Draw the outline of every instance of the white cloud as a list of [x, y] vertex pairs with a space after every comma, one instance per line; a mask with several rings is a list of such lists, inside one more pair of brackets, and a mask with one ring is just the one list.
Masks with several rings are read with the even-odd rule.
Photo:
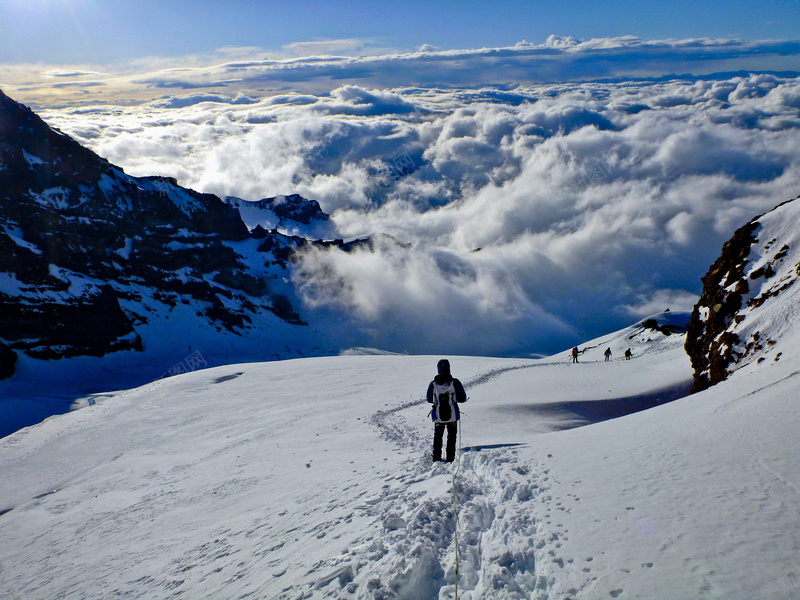
[[[469, 87], [501, 84], [511, 81], [523, 84], [552, 83], [640, 77], [657, 77], [677, 73], [705, 74], [747, 70], [796, 70], [800, 42], [783, 40], [748, 41], [735, 39], [642, 40], [634, 36], [577, 40], [570, 37], [549, 36], [544, 44], [519, 43], [513, 47], [452, 50], [442, 50], [426, 45], [414, 52], [404, 52], [376, 46], [374, 41], [365, 39], [317, 40], [289, 44], [277, 51], [255, 48], [220, 48], [214, 54], [172, 58], [149, 57], [124, 65], [94, 67], [61, 65], [44, 68], [40, 65], [0, 65], [0, 80], [11, 95], [34, 104], [53, 105], [53, 72], [61, 79], [71, 72], [75, 81], [94, 71], [105, 73], [102, 90], [87, 98], [82, 98], [82, 90], [60, 90], [58, 97], [73, 105], [96, 101], [98, 97], [106, 101], [139, 101], [152, 95], [153, 88], [211, 93], [230, 92], [276, 94], [285, 89], [322, 94], [347, 84], [368, 88], [394, 88], [410, 86], [430, 86]], [[740, 90], [742, 94], [752, 93], [751, 88]]]
[[310, 306], [337, 306], [354, 317], [355, 325], [364, 328], [371, 342], [377, 345], [415, 353], [426, 352], [471, 353], [479, 349], [488, 353], [508, 353], [510, 348], [519, 353], [534, 352], [538, 337], [563, 337], [573, 333], [569, 325], [530, 301], [514, 280], [501, 270], [486, 267], [479, 261], [471, 261], [447, 249], [420, 246], [408, 248], [392, 239], [375, 237], [369, 249], [360, 249], [348, 253], [338, 250], [308, 250], [295, 279]]
[[296, 56], [303, 57], [325, 55], [351, 55], [361, 53], [368, 44], [364, 40], [352, 38], [347, 39], [327, 40], [322, 40], [299, 42], [288, 44], [283, 47], [289, 53]]
[[103, 75], [105, 74], [95, 71], [84, 71], [72, 69], [73, 70], [51, 69], [42, 73], [43, 77], [51, 78], [70, 77], [68, 78], [91, 76]]
[[688, 293], [684, 290], [677, 290], [663, 289], [649, 295], [636, 297], [634, 303], [622, 306], [623, 310], [629, 314], [632, 319], [640, 319], [669, 310], [673, 312], [686, 311], [690, 311], [697, 302], [697, 296], [693, 294]]
[[[556, 48], [571, 48], [578, 45], [578, 41], [570, 36], [565, 36], [549, 35], [545, 42], [545, 46]], [[531, 44], [524, 43], [517, 45], [530, 46]]]
[[[345, 310], [367, 343], [395, 350], [506, 353], [556, 351], [627, 324], [651, 311], [688, 308], [700, 290], [700, 279], [735, 228], [800, 191], [800, 115], [797, 110], [800, 79], [757, 75], [692, 81], [520, 85], [509, 89], [412, 87], [377, 90], [347, 84], [325, 94], [280, 94], [242, 105], [226, 94], [191, 96], [183, 103], [167, 100], [144, 107], [105, 107], [47, 113], [48, 120], [136, 175], [157, 174], [176, 176], [182, 184], [205, 191], [251, 199], [296, 192], [319, 201], [345, 237], [382, 234], [393, 235], [352, 253], [310, 251], [296, 279], [308, 303], [305, 310]], [[623, 49], [643, 42], [618, 39]]]

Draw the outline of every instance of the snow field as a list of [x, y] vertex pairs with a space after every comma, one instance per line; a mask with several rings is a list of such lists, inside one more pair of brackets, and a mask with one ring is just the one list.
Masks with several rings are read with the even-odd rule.
[[[323, 598], [342, 593], [379, 597], [445, 597], [455, 584], [450, 466], [430, 464], [430, 427], [421, 398], [436, 359], [359, 356], [225, 367], [187, 374], [122, 393], [98, 405], [55, 418], [3, 440], [3, 466], [20, 485], [3, 489], [3, 534], [19, 538], [19, 543], [4, 548], [2, 581], [15, 597], [107, 597], [109, 593], [133, 597], [170, 598], [190, 590], [201, 597], [246, 597], [295, 598], [301, 593]], [[533, 499], [529, 484], [505, 464], [500, 448], [465, 451], [457, 491], [463, 539], [461, 589], [476, 591], [513, 582], [515, 573], [528, 574], [513, 585], [530, 592], [535, 584], [530, 536], [535, 525], [524, 516], [524, 506], [512, 510], [524, 530], [518, 532], [494, 512], [498, 497]], [[491, 359], [463, 359], [465, 376], [487, 364], [504, 362]], [[414, 408], [416, 421], [427, 424], [422, 435], [399, 414]], [[495, 535], [507, 546], [499, 553], [481, 542], [486, 535]], [[22, 533], [29, 525], [38, 532], [30, 538]]]
[[[460, 599], [731, 598], [794, 598], [800, 589], [800, 532], [797, 396], [800, 372], [787, 361], [771, 362], [696, 395], [633, 414], [566, 431], [567, 427], [602, 417], [621, 400], [631, 409], [685, 388], [691, 373], [680, 336], [652, 336], [648, 343], [633, 328], [591, 344], [578, 365], [568, 364], [566, 354], [535, 361], [450, 356], [454, 373], [467, 387], [459, 463], [430, 464], [431, 431], [424, 394], [439, 357], [360, 355], [235, 365], [188, 373], [110, 396], [93, 406], [53, 418], [0, 440], [0, 538], [0, 585], [6, 598], [251, 598], [284, 600], [337, 598], [446, 600], [456, 595], [453, 477], [458, 517], [458, 594]], [[602, 362], [602, 352], [607, 345], [633, 346], [635, 360]]]

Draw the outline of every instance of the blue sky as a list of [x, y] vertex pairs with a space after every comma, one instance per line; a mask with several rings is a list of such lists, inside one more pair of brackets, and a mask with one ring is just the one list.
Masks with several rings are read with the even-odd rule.
[[503, 2], [446, 1], [374, 2], [355, 0], [337, 2], [236, 0], [229, 2], [138, 0], [0, 0], [0, 90], [35, 108], [53, 108], [107, 102], [135, 104], [186, 94], [262, 98], [292, 91], [302, 94], [326, 94], [345, 84], [374, 89], [495, 86], [507, 89], [516, 85], [636, 79], [688, 74], [701, 77], [728, 72], [800, 72], [800, 2], [721, 0], [654, 2], [626, 0], [599, 2], [510, 0]]
[[581, 39], [634, 35], [646, 40], [676, 38], [796, 39], [800, 24], [800, 7], [797, 1], [763, 0], [759, 2], [740, 0], [716, 0], [659, 2], [623, 0], [613, 2], [531, 1], [478, 2], [467, 0], [383, 2], [360, 0], [315, 2], [306, 0], [282, 1], [235, 0], [227, 2], [143, 0], [0, 0], [0, 63], [81, 63], [104, 64], [155, 56], [172, 57], [210, 53], [225, 47], [250, 47], [281, 52], [288, 47], [301, 54], [315, 46], [290, 46], [303, 42], [350, 40], [352, 44], [333, 47], [353, 53], [377, 53], [385, 50], [412, 51], [426, 44], [445, 50], [452, 49], [511, 46], [523, 40], [541, 44], [551, 34]]

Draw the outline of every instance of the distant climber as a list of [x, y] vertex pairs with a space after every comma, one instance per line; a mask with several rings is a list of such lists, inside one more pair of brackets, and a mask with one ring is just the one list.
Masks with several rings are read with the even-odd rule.
[[625, 360], [630, 360], [632, 357], [632, 353], [630, 348], [627, 348], [624, 355], [625, 356]]
[[579, 351], [577, 347], [578, 346], [574, 347], [573, 348], [571, 352], [572, 362], [573, 363], [578, 363], [578, 357]]
[[447, 432], [447, 441], [445, 458], [446, 462], [454, 462], [455, 456], [458, 421], [460, 417], [458, 403], [466, 402], [467, 398], [462, 383], [450, 374], [450, 362], [446, 359], [441, 359], [437, 364], [438, 373], [428, 386], [427, 395], [427, 401], [433, 405], [431, 416], [434, 423], [433, 462], [442, 461], [442, 447], [445, 428]]
[[611, 359], [612, 353], [610, 349], [611, 348], [607, 348], [604, 353], [604, 358], [606, 363], [607, 362]]

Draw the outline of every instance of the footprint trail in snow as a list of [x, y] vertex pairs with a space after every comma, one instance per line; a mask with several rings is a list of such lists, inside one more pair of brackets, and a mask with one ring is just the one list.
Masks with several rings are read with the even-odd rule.
[[[553, 580], [547, 577], [537, 577], [536, 565], [537, 555], [547, 552], [546, 546], [557, 544], [559, 536], [551, 522], [546, 523], [550, 531], [547, 541], [535, 516], [534, 504], [548, 501], [549, 470], [517, 461], [518, 444], [500, 444], [462, 448], [457, 463], [430, 463], [430, 440], [409, 424], [404, 413], [425, 405], [425, 398], [374, 414], [372, 422], [384, 439], [410, 454], [398, 474], [388, 476], [379, 495], [365, 499], [357, 510], [381, 524], [382, 534], [377, 540], [371, 533], [353, 544], [346, 553], [325, 565], [327, 572], [309, 591], [313, 596], [338, 597], [343, 594], [380, 599], [453, 599], [456, 589], [456, 557], [454, 543], [453, 480], [454, 476], [458, 526], [458, 597], [465, 600], [484, 598], [549, 598]], [[497, 377], [507, 371], [526, 367], [512, 367], [483, 372], [465, 383], [467, 390]], [[549, 563], [564, 563], [550, 550]]]

